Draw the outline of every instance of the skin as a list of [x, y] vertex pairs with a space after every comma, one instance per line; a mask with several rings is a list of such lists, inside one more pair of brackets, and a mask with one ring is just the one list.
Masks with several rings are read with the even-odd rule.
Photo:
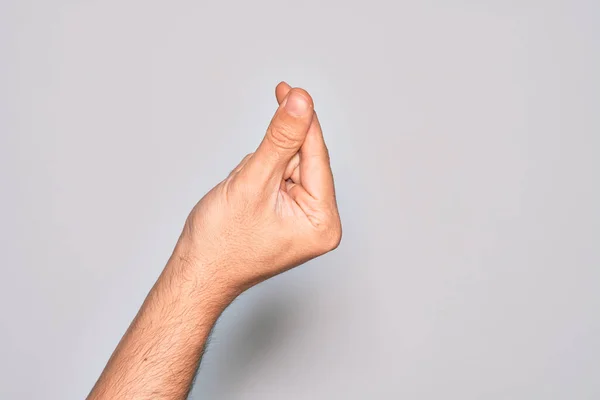
[[328, 152], [310, 94], [302, 89], [292, 88], [282, 81], [275, 89], [279, 106], [262, 141], [254, 153], [248, 154], [231, 173], [200, 200], [190, 213], [171, 257], [112, 356], [87, 399], [185, 399], [189, 392], [209, 334], [220, 314], [239, 294], [258, 283], [336, 248], [341, 241], [341, 224], [337, 208]]

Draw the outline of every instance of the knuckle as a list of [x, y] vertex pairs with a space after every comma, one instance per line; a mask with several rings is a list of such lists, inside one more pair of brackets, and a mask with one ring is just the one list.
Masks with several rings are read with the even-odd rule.
[[328, 251], [331, 251], [337, 249], [341, 243], [342, 235], [341, 223], [338, 221], [330, 231], [327, 244], [328, 246]]
[[340, 218], [336, 215], [332, 215], [320, 224], [318, 228], [319, 234], [318, 233], [317, 238], [319, 245], [319, 249], [324, 253], [334, 250], [339, 247], [342, 237], [342, 228]]
[[238, 173], [242, 171], [254, 153], [248, 153], [240, 162], [230, 173], [229, 176], [231, 176]]
[[288, 124], [282, 123], [283, 124], [278, 124], [269, 128], [269, 133], [267, 136], [271, 141], [275, 145], [280, 148], [287, 149], [292, 149], [296, 148], [299, 143], [299, 139], [296, 133], [296, 129], [292, 126]]

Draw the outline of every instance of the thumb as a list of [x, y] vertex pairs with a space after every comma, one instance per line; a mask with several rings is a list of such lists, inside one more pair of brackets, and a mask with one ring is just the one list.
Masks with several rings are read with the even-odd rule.
[[281, 178], [290, 160], [299, 150], [304, 142], [313, 117], [313, 102], [311, 97], [304, 89], [292, 88], [278, 108], [267, 130], [266, 134], [251, 160], [257, 169], [273, 177]]

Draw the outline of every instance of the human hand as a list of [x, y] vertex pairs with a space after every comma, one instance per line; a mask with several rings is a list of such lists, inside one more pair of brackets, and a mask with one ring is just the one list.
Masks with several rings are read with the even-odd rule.
[[293, 88], [282, 82], [276, 87], [276, 97], [280, 104], [261, 143], [255, 152], [247, 155], [229, 175], [202, 198], [189, 215], [174, 254], [217, 287], [233, 296], [264, 280], [336, 248], [341, 240], [341, 224], [336, 203], [333, 179], [327, 150], [320, 125], [314, 112], [312, 97], [304, 89]]

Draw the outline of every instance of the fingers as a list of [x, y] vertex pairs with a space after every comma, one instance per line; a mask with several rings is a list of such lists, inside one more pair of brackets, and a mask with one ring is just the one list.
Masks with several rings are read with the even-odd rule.
[[[329, 157], [328, 150], [324, 141], [322, 130], [315, 112], [303, 144], [300, 149], [300, 164], [298, 170], [298, 177], [302, 179], [301, 184], [310, 195], [316, 199], [330, 199], [334, 197], [334, 186]], [[279, 103], [284, 101], [291, 88], [287, 83], [281, 82], [276, 88], [276, 96]], [[294, 179], [294, 182], [299, 182]]]
[[267, 130], [266, 134], [251, 160], [249, 160], [247, 168], [254, 174], [266, 176], [279, 183], [283, 176], [288, 164], [299, 150], [304, 142], [313, 118], [313, 102], [311, 96], [305, 91], [301, 89], [291, 89], [282, 100]]
[[290, 85], [285, 82], [282, 81], [277, 85], [275, 89], [275, 93], [278, 104], [280, 104], [292, 88]]
[[282, 179], [286, 180], [291, 178], [295, 183], [300, 183], [299, 167], [300, 161], [300, 154], [296, 153], [290, 161], [287, 166]]

